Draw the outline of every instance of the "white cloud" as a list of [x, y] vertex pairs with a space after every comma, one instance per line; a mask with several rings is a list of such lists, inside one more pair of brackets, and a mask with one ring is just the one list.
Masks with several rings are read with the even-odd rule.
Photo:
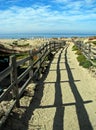
[[[0, 13], [0, 31], [3, 32], [27, 32], [44, 31], [51, 30], [49, 31], [56, 30], [74, 30], [74, 28], [80, 29], [82, 26], [88, 28], [85, 26], [89, 25], [88, 20], [86, 23], [86, 20], [92, 19], [96, 20], [96, 15], [95, 13], [96, 9], [88, 10], [87, 10], [85, 15], [81, 8], [83, 5], [83, 3], [79, 1], [77, 2], [72, 2], [68, 5], [67, 6], [62, 8], [62, 12], [58, 10], [52, 10], [50, 5], [45, 6], [37, 5], [30, 7], [26, 7], [26, 8], [14, 6], [15, 7], [10, 7], [9, 9], [5, 10], [1, 10]], [[62, 0], [64, 2], [65, 1], [67, 2], [67, 0]], [[58, 1], [62, 1], [60, 0], [58, 0]], [[93, 23], [92, 27], [94, 25]], [[75, 8], [74, 6], [75, 4]]]

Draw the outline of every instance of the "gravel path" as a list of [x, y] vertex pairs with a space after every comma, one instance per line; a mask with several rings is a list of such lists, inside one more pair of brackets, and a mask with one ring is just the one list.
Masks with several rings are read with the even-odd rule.
[[40, 80], [37, 86], [35, 95], [32, 100], [30, 104], [26, 103], [22, 105], [21, 106], [21, 110], [26, 108], [26, 110], [23, 114], [22, 116], [17, 119], [16, 117], [17, 115], [12, 118], [14, 120], [11, 120], [13, 123], [10, 130], [62, 130], [96, 130], [96, 79], [91, 76], [87, 70], [79, 66], [77, 60], [76, 61], [76, 56], [72, 50], [73, 43], [72, 45], [71, 43], [67, 49], [67, 47], [60, 50], [56, 53], [52, 62], [50, 65], [49, 71], [46, 72], [45, 77], [43, 77], [41, 81]]

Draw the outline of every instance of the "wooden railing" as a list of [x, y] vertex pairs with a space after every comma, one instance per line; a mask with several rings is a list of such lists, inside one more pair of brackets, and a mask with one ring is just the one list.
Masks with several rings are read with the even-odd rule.
[[[18, 61], [16, 60], [16, 56], [14, 55], [15, 56], [10, 56], [10, 60], [9, 65], [5, 70], [0, 73], [0, 82], [5, 79], [5, 78], [9, 76], [10, 84], [4, 91], [0, 96], [0, 103], [2, 104], [3, 101], [5, 101], [5, 98], [8, 97], [9, 92], [12, 96], [11, 100], [10, 98], [10, 104], [8, 100], [9, 105], [10, 106], [7, 111], [4, 111], [3, 116], [1, 112], [0, 119], [0, 127], [1, 127], [3, 123], [4, 123], [11, 111], [15, 105], [18, 107], [20, 106], [19, 101], [20, 98], [28, 84], [29, 84], [30, 80], [32, 80], [35, 75], [36, 77], [36, 74], [40, 73], [40, 69], [43, 67], [41, 66], [45, 64], [44, 63], [47, 58], [46, 58], [52, 51], [56, 51], [56, 50], [61, 48], [61, 47], [65, 46], [65, 41], [49, 41], [49, 42], [44, 45], [43, 45], [36, 51], [35, 52], [32, 50], [29, 51], [29, 56], [28, 56], [25, 58]], [[27, 68], [20, 74], [18, 76], [18, 68], [22, 65], [26, 63], [27, 64]], [[20, 82], [27, 76], [26, 80], [23, 85], [20, 85], [19, 87]], [[34, 61], [34, 56], [37, 57]], [[35, 67], [35, 71], [33, 71], [34, 69]]]
[[94, 60], [96, 60], [96, 50], [96, 46], [92, 46], [92, 45], [88, 43], [84, 43], [80, 41], [76, 42], [74, 42], [76, 46], [80, 49], [84, 56], [95, 66], [96, 66], [96, 61], [94, 63]]

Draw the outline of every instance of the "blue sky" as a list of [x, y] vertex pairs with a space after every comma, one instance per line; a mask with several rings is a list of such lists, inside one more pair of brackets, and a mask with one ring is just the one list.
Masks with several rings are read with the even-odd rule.
[[0, 0], [0, 33], [29, 33], [33, 32], [34, 33], [43, 32], [62, 33], [62, 32], [69, 33], [73, 33], [71, 32], [78, 33], [96, 33], [96, 0]]

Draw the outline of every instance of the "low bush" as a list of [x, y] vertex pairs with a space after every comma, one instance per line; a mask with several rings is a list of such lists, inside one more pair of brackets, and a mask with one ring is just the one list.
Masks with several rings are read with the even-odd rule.
[[95, 63], [96, 63], [96, 59], [91, 60]]
[[74, 51], [78, 50], [78, 48], [75, 44], [72, 48], [72, 51]]
[[75, 54], [80, 55], [82, 54], [80, 50], [77, 50]]
[[18, 44], [17, 47], [28, 47], [29, 45], [29, 43], [25, 43], [27, 44], [21, 44], [23, 45]]
[[28, 57], [29, 54], [27, 53], [19, 53], [21, 54], [16, 54], [16, 58], [18, 59], [22, 59]]
[[18, 41], [13, 41], [13, 43], [12, 44], [16, 46], [18, 45]]
[[86, 59], [86, 58], [83, 54], [79, 54], [81, 55], [78, 55], [77, 59], [79, 63], [79, 65], [84, 67], [85, 68], [90, 68], [92, 65], [92, 63]]
[[96, 45], [96, 41], [91, 42], [95, 45]]
[[82, 63], [83, 62], [86, 60], [85, 56], [81, 54], [79, 56], [78, 54], [77, 60]]
[[86, 60], [83, 64], [82, 66], [85, 68], [89, 68], [93, 65], [92, 64], [90, 61]]
[[78, 46], [73, 46], [72, 50], [75, 50], [77, 55], [78, 55], [77, 58], [78, 61], [80, 66], [84, 67], [85, 68], [90, 68], [92, 65], [92, 63], [86, 59], [86, 58], [82, 53], [77, 47]]

